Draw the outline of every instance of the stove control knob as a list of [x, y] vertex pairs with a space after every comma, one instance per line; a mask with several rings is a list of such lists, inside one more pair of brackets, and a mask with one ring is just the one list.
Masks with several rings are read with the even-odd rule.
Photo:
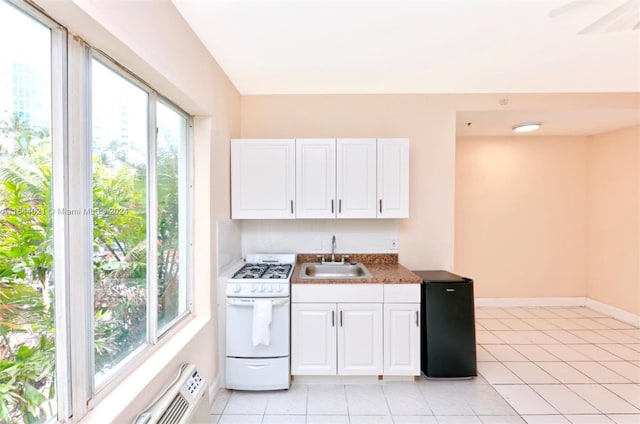
[[260, 286], [260, 292], [265, 292], [266, 288], [264, 284]]
[[278, 285], [277, 290], [277, 292], [282, 292], [283, 288], [282, 285]]
[[233, 290], [235, 293], [239, 293], [241, 290], [241, 286], [238, 284], [236, 284], [233, 289]]
[[256, 292], [257, 288], [257, 287], [255, 284], [251, 286], [251, 292]]
[[273, 292], [274, 290], [274, 288], [271, 284], [269, 287], [269, 292]]

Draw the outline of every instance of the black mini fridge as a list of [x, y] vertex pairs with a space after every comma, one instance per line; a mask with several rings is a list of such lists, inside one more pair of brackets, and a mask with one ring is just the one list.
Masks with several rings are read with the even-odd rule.
[[412, 271], [422, 278], [421, 297], [421, 368], [427, 377], [438, 378], [453, 378], [472, 377], [477, 375], [474, 307], [473, 280], [444, 271]]

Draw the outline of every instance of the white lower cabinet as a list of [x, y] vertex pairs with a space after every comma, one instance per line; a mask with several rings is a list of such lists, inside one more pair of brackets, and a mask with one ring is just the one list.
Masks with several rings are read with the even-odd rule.
[[420, 376], [420, 284], [293, 284], [292, 288], [291, 333], [291, 375], [363, 375]]
[[292, 375], [381, 375], [383, 370], [382, 351], [383, 336], [382, 329], [382, 303], [377, 303], [293, 303], [292, 307], [291, 366]]
[[400, 375], [415, 376], [420, 375], [420, 305], [408, 303], [406, 304], [393, 304], [384, 304], [384, 375]]
[[336, 347], [337, 343], [336, 332], [336, 313], [337, 305], [333, 303], [293, 303], [291, 311], [291, 374], [296, 375], [335, 375], [337, 370], [337, 364]]
[[352, 303], [350, 304], [338, 304], [338, 329], [337, 333], [338, 343], [337, 349], [338, 365], [338, 375], [381, 375], [383, 369], [382, 350], [383, 340], [382, 315], [383, 309], [381, 303]]

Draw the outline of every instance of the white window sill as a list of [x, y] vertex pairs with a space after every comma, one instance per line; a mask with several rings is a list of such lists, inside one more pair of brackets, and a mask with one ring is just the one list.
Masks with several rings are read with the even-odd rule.
[[[77, 423], [113, 423], [127, 415], [133, 414], [132, 418], [145, 407], [145, 404], [137, 404], [136, 399], [144, 392], [151, 401], [163, 386], [164, 382], [159, 382], [160, 386], [148, 389], [157, 377], [169, 366], [177, 371], [180, 364], [176, 361], [185, 347], [197, 337], [210, 321], [210, 317], [194, 317], [187, 322], [174, 334], [168, 337], [167, 341], [161, 341], [155, 350], [132, 371], [124, 380], [93, 405], [90, 404], [91, 410]], [[165, 381], [170, 382], [171, 375]], [[151, 390], [152, 395], [144, 391]]]

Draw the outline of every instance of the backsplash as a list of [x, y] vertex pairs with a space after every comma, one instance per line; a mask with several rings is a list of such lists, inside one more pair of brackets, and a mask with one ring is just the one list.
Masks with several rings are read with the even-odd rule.
[[[366, 264], [389, 265], [398, 264], [398, 254], [376, 254], [346, 253], [349, 262], [358, 262]], [[320, 260], [316, 254], [298, 253], [297, 258], [297, 263], [314, 262], [319, 262]], [[343, 261], [344, 259], [342, 254], [337, 254], [335, 260], [338, 261]], [[325, 261], [330, 261], [330, 254], [323, 254]]]
[[242, 257], [250, 253], [309, 253], [314, 254], [327, 253], [331, 252], [331, 239], [334, 234], [336, 238], [336, 253], [397, 253], [398, 245], [398, 220], [365, 219], [352, 220], [299, 220], [241, 220], [242, 246]]
[[239, 222], [226, 219], [217, 221], [217, 254], [218, 274], [230, 266], [234, 264], [240, 259], [242, 254], [241, 249], [241, 228]]

